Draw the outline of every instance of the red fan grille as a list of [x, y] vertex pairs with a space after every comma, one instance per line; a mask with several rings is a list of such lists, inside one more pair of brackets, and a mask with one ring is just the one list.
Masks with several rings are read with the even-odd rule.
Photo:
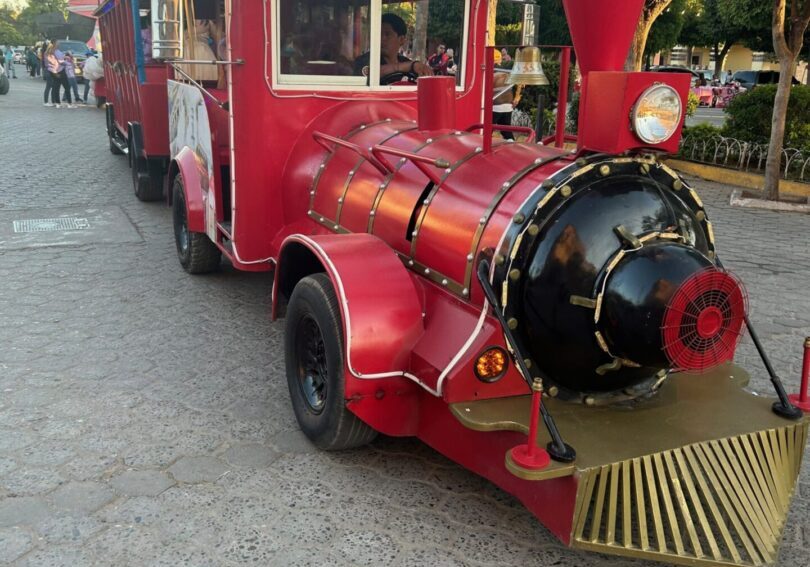
[[742, 335], [742, 328], [747, 311], [747, 295], [741, 282], [729, 273], [713, 268], [708, 268], [690, 276], [675, 292], [667, 305], [662, 326], [663, 349], [672, 367], [680, 370], [701, 371], [732, 359], [738, 343]]

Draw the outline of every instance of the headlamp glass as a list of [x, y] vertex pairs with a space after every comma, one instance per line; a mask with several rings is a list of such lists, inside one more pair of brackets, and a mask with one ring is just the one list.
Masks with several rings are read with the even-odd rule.
[[680, 97], [675, 89], [668, 85], [662, 84], [657, 84], [646, 89], [639, 98], [633, 109], [631, 120], [633, 129], [637, 136], [643, 141], [650, 144], [658, 144], [666, 141], [676, 132], [682, 116], [682, 107]]

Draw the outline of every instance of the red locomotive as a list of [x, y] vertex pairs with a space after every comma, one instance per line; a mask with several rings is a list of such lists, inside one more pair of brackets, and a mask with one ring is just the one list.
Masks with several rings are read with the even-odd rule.
[[[774, 561], [805, 443], [808, 426], [770, 369], [778, 401], [746, 393], [747, 374], [730, 362], [747, 319], [746, 296], [740, 282], [722, 268], [708, 215], [695, 190], [655, 156], [678, 148], [689, 77], [673, 74], [624, 72], [622, 68], [643, 0], [616, 3], [563, 0], [583, 77], [577, 151], [492, 137], [492, 48], [486, 46], [487, 1], [470, 0], [430, 3], [427, 28], [413, 30], [413, 54], [406, 56], [402, 14], [422, 3], [373, 0], [283, 0], [204, 2], [153, 1], [150, 5], [155, 53], [167, 74], [166, 179], [180, 262], [190, 274], [216, 270], [223, 254], [237, 269], [274, 271], [273, 315], [286, 317], [285, 354], [290, 395], [300, 427], [317, 446], [331, 450], [363, 445], [378, 435], [413, 436], [515, 495], [562, 541], [574, 547], [689, 564], [760, 564]], [[462, 46], [456, 76], [429, 77], [418, 59], [433, 35]], [[139, 62], [105, 45], [106, 64], [127, 80], [108, 79], [112, 106], [119, 117], [119, 88], [145, 79]], [[107, 0], [98, 10], [112, 12], [131, 0]], [[140, 37], [137, 19], [129, 18], [127, 38]], [[431, 23], [431, 14], [459, 16]], [[194, 34], [200, 29], [219, 29], [220, 34]]]

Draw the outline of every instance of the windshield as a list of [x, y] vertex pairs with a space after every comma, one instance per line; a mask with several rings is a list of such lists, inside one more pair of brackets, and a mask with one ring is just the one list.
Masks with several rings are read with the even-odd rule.
[[87, 46], [84, 42], [77, 41], [63, 40], [59, 40], [58, 43], [58, 49], [64, 53], [67, 53], [69, 50], [74, 55], [84, 56], [89, 50]]

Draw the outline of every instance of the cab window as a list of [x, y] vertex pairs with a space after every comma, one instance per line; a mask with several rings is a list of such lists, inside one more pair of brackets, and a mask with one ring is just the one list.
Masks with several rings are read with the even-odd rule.
[[276, 47], [277, 79], [279, 84], [357, 87], [363, 89], [390, 85], [413, 88], [416, 75], [433, 74], [455, 76], [457, 84], [462, 84], [462, 61], [468, 5], [465, 0], [430, 1], [426, 0], [276, 0]]
[[[328, 77], [333, 79], [322, 81], [327, 83], [364, 85], [366, 81], [355, 73], [355, 59], [369, 50], [371, 2], [359, 0], [280, 0], [279, 5], [279, 57], [281, 83], [314, 82], [309, 78]], [[335, 80], [336, 77], [346, 77], [346, 80]]]

